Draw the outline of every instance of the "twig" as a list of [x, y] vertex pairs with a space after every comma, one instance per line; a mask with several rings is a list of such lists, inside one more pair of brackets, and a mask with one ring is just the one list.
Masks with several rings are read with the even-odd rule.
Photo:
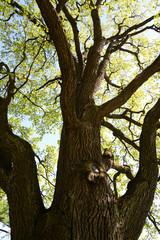
[[148, 218], [152, 223], [160, 235], [160, 228], [158, 227], [159, 223], [157, 223], [155, 219], [151, 213], [152, 212], [149, 212], [148, 217]]
[[0, 229], [0, 231], [5, 233], [9, 234], [9, 232], [3, 229]]

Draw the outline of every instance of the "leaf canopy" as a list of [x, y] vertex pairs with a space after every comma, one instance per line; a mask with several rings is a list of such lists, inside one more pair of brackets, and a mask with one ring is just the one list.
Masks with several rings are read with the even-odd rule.
[[[51, 193], [54, 188], [55, 174], [53, 171], [53, 165], [56, 170], [57, 149], [53, 146], [44, 146], [44, 150], [40, 149], [40, 142], [47, 133], [58, 134], [61, 129], [62, 123], [62, 119], [60, 105], [60, 97], [62, 82], [62, 77], [59, 65], [57, 52], [49, 33], [49, 30], [45, 23], [35, 0], [19, 0], [15, 1], [9, 0], [2, 0], [0, 3], [0, 27], [1, 31], [0, 40], [0, 97], [7, 97], [8, 79], [12, 74], [15, 78], [14, 98], [9, 107], [9, 122], [13, 131], [17, 134], [26, 139], [31, 143], [37, 155], [37, 163], [40, 183], [46, 206], [50, 205], [52, 197]], [[145, 2], [133, 0], [131, 1], [124, 0], [120, 1], [98, 1], [86, 0], [74, 1], [70, 0], [63, 6], [63, 10], [58, 13], [74, 59], [85, 64], [88, 60], [87, 56], [91, 48], [96, 42], [96, 38], [102, 35], [106, 40], [106, 42], [99, 58], [101, 64], [105, 58], [107, 49], [111, 48], [110, 52], [112, 53], [108, 64], [105, 69], [105, 77], [100, 87], [94, 96], [95, 103], [99, 106], [121, 94], [124, 88], [137, 76], [158, 57], [160, 45], [159, 38], [160, 27], [159, 22], [159, 0], [154, 0]], [[139, 143], [139, 137], [146, 112], [155, 104], [159, 97], [160, 91], [160, 86], [159, 81], [160, 73], [158, 72], [146, 81], [129, 99], [125, 104], [118, 108], [111, 114], [106, 115], [101, 131], [102, 150], [107, 146], [111, 147], [115, 153], [115, 159], [116, 163], [130, 165], [135, 175], [138, 169]], [[159, 184], [157, 190], [152, 208], [144, 230], [140, 239], [146, 239], [148, 234], [153, 240], [159, 231], [160, 232], [158, 210], [158, 199], [160, 192]], [[117, 184], [118, 194], [122, 195], [127, 186], [128, 180], [122, 173], [117, 179]], [[157, 136], [157, 154], [160, 155], [160, 134], [158, 131]], [[61, 1], [52, 1], [52, 3], [55, 8], [61, 7]], [[99, 11], [99, 23], [97, 23], [97, 18], [92, 15], [97, 8]], [[110, 175], [113, 188], [113, 178], [115, 171], [111, 170]], [[3, 212], [7, 209], [6, 216], [8, 211], [4, 201]], [[96, 30], [100, 25], [102, 30]]]

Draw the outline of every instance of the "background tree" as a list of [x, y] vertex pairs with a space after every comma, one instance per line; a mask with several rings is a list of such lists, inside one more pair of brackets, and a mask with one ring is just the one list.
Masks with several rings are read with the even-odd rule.
[[[159, 81], [160, 62], [158, 34], [160, 30], [159, 23], [158, 2], [155, 0], [144, 4], [140, 1], [115, 1], [111, 3], [106, 1], [68, 1], [64, 0], [54, 1], [44, 0], [28, 1], [1, 0], [1, 21], [0, 26], [3, 31], [1, 37], [0, 88], [1, 92], [0, 103], [0, 186], [7, 196], [12, 239], [55, 239], [93, 240], [114, 239], [119, 240], [138, 239], [141, 233], [147, 216], [159, 233], [156, 197], [153, 207], [150, 211], [154, 196], [158, 196], [159, 188], [155, 194], [158, 179], [158, 168], [159, 160], [156, 153], [159, 149], [159, 120], [160, 116]], [[52, 146], [47, 146], [45, 151], [39, 149], [38, 144], [45, 134], [62, 128], [61, 132], [56, 181], [54, 175], [56, 151]], [[24, 127], [24, 122], [31, 123], [31, 126]], [[3, 204], [5, 198], [2, 194]]]

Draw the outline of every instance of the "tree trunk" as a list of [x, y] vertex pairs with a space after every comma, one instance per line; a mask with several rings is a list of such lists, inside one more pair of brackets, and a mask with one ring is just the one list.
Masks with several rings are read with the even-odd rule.
[[[43, 233], [44, 239], [41, 234], [41, 239], [87, 240], [89, 239], [96, 240], [126, 240], [130, 239], [137, 240], [143, 228], [147, 215], [152, 203], [156, 186], [157, 176], [157, 167], [155, 151], [155, 135], [156, 125], [154, 121], [153, 128], [150, 133], [148, 130], [148, 124], [153, 117], [153, 113], [147, 115], [141, 136], [141, 154], [140, 159], [145, 158], [140, 161], [149, 161], [152, 169], [150, 176], [141, 172], [145, 169], [140, 167], [137, 177], [128, 184], [128, 190], [125, 195], [118, 199], [114, 195], [111, 189], [106, 171], [108, 167], [104, 161], [100, 149], [100, 126], [96, 121], [96, 111], [93, 105], [94, 112], [90, 106], [90, 111], [87, 110], [84, 115], [84, 119], [80, 121], [71, 127], [69, 127], [64, 124], [61, 137], [60, 152], [59, 158], [56, 188], [53, 203], [48, 213], [49, 217], [48, 225]], [[144, 140], [147, 136], [148, 141], [147, 145], [151, 147], [146, 149], [143, 154]], [[147, 166], [144, 172], [150, 171]], [[158, 110], [154, 109], [155, 113]]]
[[[51, 207], [47, 210], [44, 208], [40, 194], [37, 177], [37, 172], [32, 148], [27, 142], [16, 136], [8, 129], [5, 128], [1, 130], [0, 140], [0, 147], [1, 153], [0, 158], [1, 168], [3, 163], [2, 159], [9, 159], [10, 164], [3, 166], [1, 177], [1, 186], [4, 186], [4, 190], [7, 194], [10, 212], [11, 237], [15, 240], [47, 240], [57, 240], [61, 239], [68, 240], [107, 240], [115, 239], [118, 240], [138, 239], [143, 227], [147, 214], [152, 203], [156, 186], [157, 174], [157, 169], [155, 149], [155, 121], [151, 126], [151, 122], [146, 119], [153, 120], [153, 113], [147, 115], [141, 137], [141, 154], [140, 158], [143, 166], [148, 162], [153, 171], [146, 167], [140, 169], [135, 179], [128, 184], [128, 190], [125, 195], [118, 199], [114, 195], [110, 187], [107, 172], [108, 166], [102, 156], [100, 148], [100, 124], [97, 123], [96, 118], [97, 112], [95, 106], [90, 107], [83, 114], [83, 119], [71, 126], [64, 123], [61, 139], [56, 188], [53, 202]], [[148, 138], [147, 146], [150, 146], [150, 150], [144, 148], [144, 140]], [[151, 131], [146, 131], [148, 124], [152, 127]], [[153, 110], [156, 114], [159, 106]]]
[[118, 210], [116, 204], [116, 200], [111, 189], [110, 188], [107, 176], [105, 172], [105, 167], [102, 161], [102, 156], [100, 150], [100, 145], [99, 126], [97, 126], [93, 123], [83, 122], [72, 128], [68, 128], [64, 127], [62, 132], [61, 145], [58, 168], [57, 181], [55, 196], [53, 206], [60, 211], [64, 220], [63, 224], [64, 228], [62, 233], [61, 226], [62, 225], [61, 221], [59, 222], [57, 232], [61, 233], [56, 239], [86, 239], [84, 240], [91, 239], [120, 239], [118, 231], [118, 216], [117, 214]]
[[101, 59], [102, 50], [107, 42], [102, 36], [101, 30], [99, 32], [100, 23], [97, 10], [93, 9], [92, 14], [94, 29], [94, 44], [90, 47], [84, 71], [82, 72], [83, 66], [79, 64], [81, 74], [77, 74], [73, 56], [60, 19], [50, 0], [36, 0], [40, 9], [45, 22], [49, 30], [49, 34], [54, 43], [56, 48], [62, 75], [61, 95], [60, 99], [63, 121], [63, 125], [58, 163], [58, 168], [55, 192], [52, 206], [48, 209], [44, 208], [39, 187], [34, 153], [29, 143], [13, 134], [8, 126], [7, 115], [7, 109], [14, 91], [14, 82], [10, 80], [11, 92], [5, 99], [0, 98], [0, 185], [6, 193], [8, 198], [11, 232], [12, 240], [130, 240], [128, 239], [137, 240], [141, 232], [148, 212], [152, 203], [156, 186], [158, 172], [155, 141], [156, 125], [160, 117], [160, 100], [146, 116], [142, 131], [140, 145], [140, 165], [139, 170], [136, 176], [128, 185], [128, 189], [125, 195], [117, 199], [110, 187], [109, 179], [107, 173], [109, 166], [108, 162], [104, 159], [101, 152], [100, 133], [101, 122], [105, 116], [122, 106], [143, 83], [151, 76], [159, 70], [160, 56], [148, 67], [137, 76], [118, 96], [99, 106], [94, 105], [94, 95], [101, 81], [104, 77], [106, 65], [107, 65], [111, 51], [106, 52], [103, 62]]

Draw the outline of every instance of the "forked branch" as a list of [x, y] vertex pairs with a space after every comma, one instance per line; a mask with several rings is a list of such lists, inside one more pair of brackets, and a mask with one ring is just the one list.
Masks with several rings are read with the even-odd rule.
[[160, 55], [154, 60], [155, 61], [151, 64], [138, 75], [125, 87], [119, 95], [107, 102], [99, 106], [99, 120], [100, 122], [103, 118], [103, 117], [112, 112], [116, 109], [120, 107], [125, 103], [126, 103], [129, 98], [135, 93], [137, 89], [153, 75], [158, 72], [160, 71]]
[[133, 174], [132, 174], [130, 166], [126, 165], [121, 165], [114, 163], [112, 167], [112, 168], [116, 170], [121, 174], [121, 173], [126, 174], [127, 178], [131, 180], [135, 179], [134, 178]]
[[115, 127], [110, 123], [106, 121], [103, 121], [101, 125], [105, 127], [106, 127], [112, 131], [113, 135], [119, 139], [124, 141], [128, 144], [135, 148], [135, 149], [139, 151], [140, 149], [138, 145], [133, 141], [124, 135], [124, 133], [119, 129], [118, 129]]
[[65, 4], [68, 0], [59, 0], [57, 6], [56, 7], [56, 11], [59, 13], [63, 8]]
[[37, 0], [37, 3], [39, 7], [46, 24], [49, 30], [49, 34], [55, 45], [57, 52], [59, 60], [60, 67], [62, 75], [62, 83], [61, 98], [61, 102], [62, 114], [65, 122], [69, 124], [71, 124], [76, 121], [75, 111], [74, 98], [76, 86], [76, 73], [74, 61], [70, 48], [70, 46], [68, 42], [62, 26], [61, 21], [57, 13], [52, 4], [49, 0]]
[[132, 174], [130, 166], [126, 165], [119, 165], [115, 163], [114, 163], [112, 167], [113, 169], [117, 170], [117, 173], [114, 175], [113, 180], [114, 190], [116, 198], [118, 198], [117, 186], [116, 182], [118, 177], [121, 173], [124, 174], [126, 174], [127, 178], [131, 180], [135, 179], [134, 178], [133, 174]]
[[148, 215], [148, 218], [152, 223], [159, 234], [160, 234], [160, 230], [159, 221], [156, 220], [151, 211], [150, 211]]
[[79, 31], [77, 25], [76, 19], [74, 19], [66, 7], [64, 5], [63, 9], [64, 13], [71, 25], [74, 37], [75, 47], [75, 48], [77, 55], [79, 65], [78, 68], [79, 68], [81, 77], [82, 77], [83, 67], [83, 61], [80, 45], [79, 35]]

